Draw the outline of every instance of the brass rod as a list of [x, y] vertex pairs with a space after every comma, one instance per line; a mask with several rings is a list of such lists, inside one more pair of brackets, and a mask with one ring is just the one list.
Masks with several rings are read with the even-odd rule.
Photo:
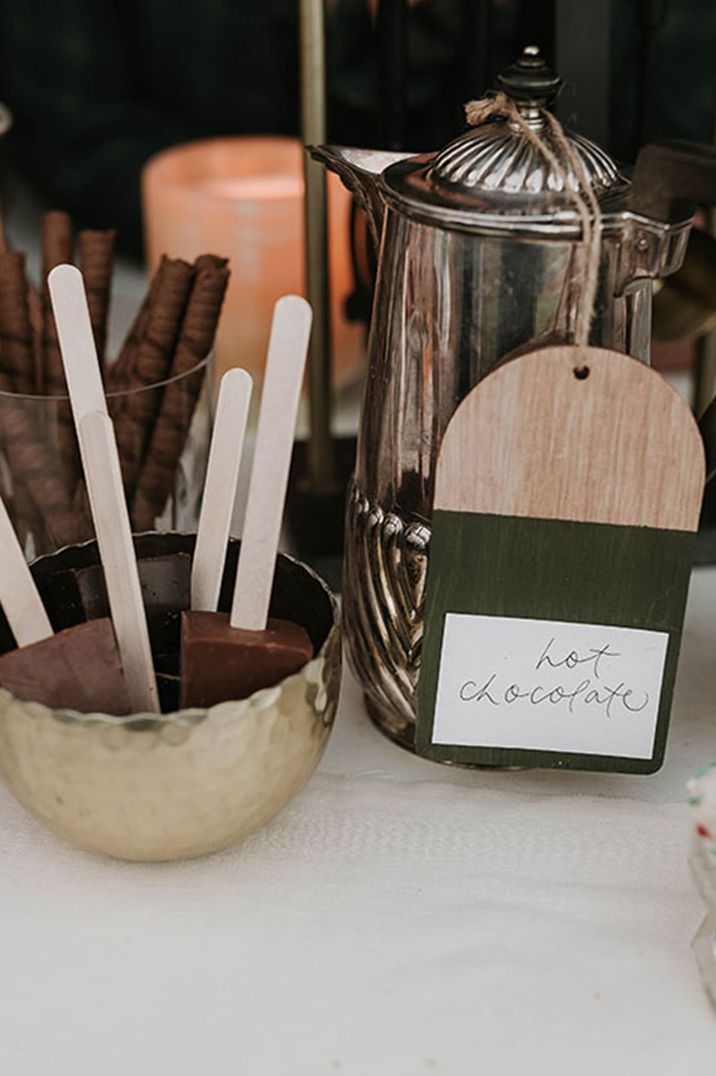
[[[313, 308], [314, 320], [308, 360], [309, 398], [309, 475], [312, 488], [318, 491], [327, 490], [332, 486], [334, 475], [333, 445], [331, 438], [330, 314], [327, 229], [327, 196], [326, 175], [324, 167], [304, 153], [305, 209], [305, 260], [307, 297]], [[320, 144], [326, 141], [325, 17], [323, 0], [300, 0], [301, 111], [303, 140], [308, 144]]]

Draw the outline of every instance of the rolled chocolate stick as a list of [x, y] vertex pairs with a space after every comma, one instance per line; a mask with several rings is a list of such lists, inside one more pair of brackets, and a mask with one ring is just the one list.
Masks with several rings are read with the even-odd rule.
[[[47, 279], [50, 271], [57, 265], [72, 261], [73, 242], [72, 225], [69, 215], [60, 211], [50, 211], [44, 215], [42, 225], [43, 316], [43, 393], [53, 396], [66, 396], [67, 389], [54, 319], [47, 291]], [[68, 496], [72, 497], [81, 472], [78, 448], [69, 405], [63, 402], [56, 408], [56, 431], [63, 476]]]
[[[13, 391], [23, 395], [31, 395], [35, 388], [35, 345], [28, 304], [29, 288], [25, 273], [25, 255], [16, 251], [6, 251], [0, 255], [0, 365]], [[30, 531], [37, 536], [43, 533], [41, 517], [19, 475], [13, 475], [13, 505], [19, 533], [23, 542]]]
[[[55, 548], [74, 543], [86, 536], [87, 520], [76, 513], [64, 477], [61, 462], [48, 445], [45, 431], [37, 429], [23, 400], [9, 397], [4, 402], [3, 421], [0, 425], [0, 443], [14, 480], [21, 483], [44, 521], [47, 537]], [[0, 391], [11, 393], [13, 389], [5, 376], [0, 373]]]
[[3, 371], [15, 391], [22, 394], [31, 394], [34, 389], [34, 371], [33, 338], [28, 309], [28, 289], [25, 271], [25, 255], [16, 251], [0, 252], [0, 359]]
[[[135, 531], [152, 529], [172, 490], [176, 471], [186, 440], [206, 373], [203, 368], [194, 374], [172, 382], [166, 387], [132, 502], [132, 520]], [[226, 261], [209, 255], [196, 260], [198, 267], [182, 325], [171, 369], [171, 377], [176, 378], [190, 371], [206, 357], [212, 345], [229, 277]]]
[[144, 334], [149, 313], [156, 299], [157, 293], [160, 287], [161, 279], [169, 259], [163, 254], [158, 267], [153, 276], [148, 290], [127, 335], [117, 358], [108, 370], [108, 383], [110, 391], [117, 392], [123, 390], [131, 383], [137, 349]]
[[78, 238], [79, 265], [84, 277], [92, 327], [101, 370], [104, 378], [106, 363], [105, 359], [107, 324], [110, 302], [114, 247], [116, 232], [112, 230], [100, 231], [87, 229], [80, 231]]
[[[136, 350], [131, 387], [137, 389], [164, 381], [170, 374], [172, 355], [176, 347], [194, 275], [194, 268], [180, 259], [168, 259], [159, 280], [156, 295], [149, 309], [144, 329]], [[159, 410], [160, 394], [156, 389], [143, 392], [135, 392], [126, 397], [116, 419], [116, 435], [121, 457], [123, 482], [130, 504], [153, 424]]]
[[28, 316], [32, 334], [33, 350], [33, 392], [42, 395], [44, 382], [43, 337], [43, 323], [42, 300], [36, 288], [32, 282], [28, 281], [27, 292], [27, 300]]
[[205, 253], [196, 258], [194, 264], [197, 270], [208, 268], [218, 270], [228, 270], [229, 260], [228, 258], [209, 253]]
[[43, 216], [41, 241], [42, 245], [43, 320], [44, 375], [43, 391], [49, 395], [61, 395], [66, 393], [66, 383], [57, 338], [57, 333], [47, 290], [47, 279], [50, 271], [57, 265], [71, 262], [73, 248], [72, 227], [69, 215], [61, 211], [49, 211]]

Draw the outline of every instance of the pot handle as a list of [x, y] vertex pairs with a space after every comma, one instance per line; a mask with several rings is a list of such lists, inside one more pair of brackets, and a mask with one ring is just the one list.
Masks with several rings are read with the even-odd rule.
[[[675, 141], [648, 145], [639, 150], [630, 191], [630, 209], [640, 214], [660, 221], [682, 220], [692, 214], [696, 205], [716, 205], [716, 148], [695, 143]], [[706, 453], [706, 482], [716, 477], [716, 397], [708, 406], [698, 421]]]
[[706, 484], [710, 482], [716, 474], [716, 397], [707, 407], [700, 418], [698, 424], [704, 445], [706, 460]]
[[692, 215], [695, 205], [716, 205], [716, 149], [705, 145], [683, 141], [671, 141], [646, 145], [639, 151], [629, 194], [629, 204], [631, 211], [660, 221], [682, 220]]

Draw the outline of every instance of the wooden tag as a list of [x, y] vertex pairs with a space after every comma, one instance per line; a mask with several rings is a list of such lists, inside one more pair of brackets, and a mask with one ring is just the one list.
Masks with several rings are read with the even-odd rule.
[[704, 450], [695, 420], [673, 389], [653, 370], [626, 355], [601, 349], [563, 346], [537, 351], [505, 363], [477, 385], [459, 406], [446, 431], [437, 464], [416, 739], [417, 753], [437, 760], [500, 766], [521, 765], [652, 773], [662, 764], [691, 565], [693, 533], [697, 528], [704, 483]]

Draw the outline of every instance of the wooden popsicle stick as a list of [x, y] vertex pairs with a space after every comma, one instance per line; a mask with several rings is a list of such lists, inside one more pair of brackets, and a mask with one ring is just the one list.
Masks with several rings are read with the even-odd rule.
[[158, 696], [145, 613], [113, 426], [108, 416], [100, 411], [91, 411], [80, 418], [78, 425], [78, 433], [91, 510], [99, 548], [113, 624], [122, 661], [132, 712], [159, 713]]
[[0, 601], [18, 646], [23, 647], [53, 635], [53, 630], [2, 498], [0, 498]]
[[54, 267], [48, 275], [48, 287], [52, 304], [63, 363], [76, 426], [83, 415], [96, 411], [107, 414], [107, 408], [82, 274], [74, 265], [65, 264]]
[[244, 370], [236, 368], [224, 374], [221, 383], [211, 443], [191, 575], [191, 606], [193, 610], [216, 611], [221, 585], [252, 390], [252, 377]]
[[111, 612], [133, 712], [159, 712], [158, 694], [151, 656], [148, 633], [113, 427], [108, 415], [82, 275], [73, 265], [63, 265], [53, 268], [48, 277], [48, 284], [76, 429]]
[[275, 304], [247, 505], [230, 621], [232, 627], [261, 631], [266, 627], [294, 436], [296, 417], [312, 321], [311, 307], [303, 298], [289, 295], [282, 298]]

